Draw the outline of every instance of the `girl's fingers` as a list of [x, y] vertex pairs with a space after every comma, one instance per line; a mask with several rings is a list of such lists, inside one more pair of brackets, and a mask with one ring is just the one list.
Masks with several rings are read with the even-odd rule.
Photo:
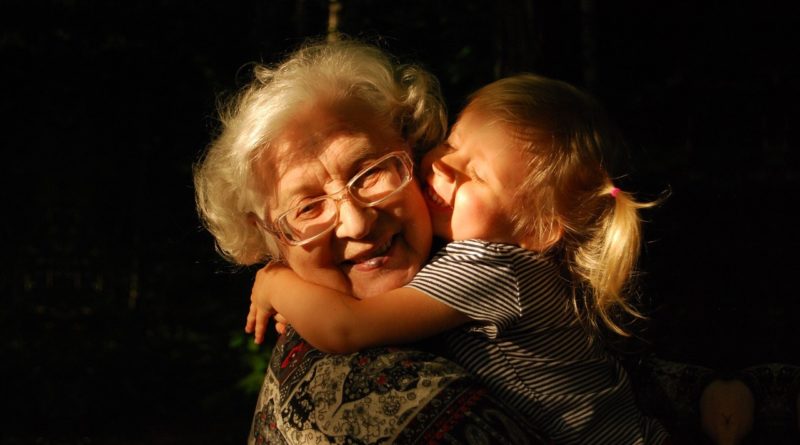
[[263, 340], [265, 331], [268, 321], [268, 317], [266, 317], [261, 314], [256, 317], [255, 326], [255, 343], [261, 344]]
[[252, 302], [249, 310], [246, 320], [245, 332], [249, 334], [249, 333], [253, 333], [253, 330], [256, 324], [256, 316], [257, 310], [254, 304]]
[[274, 318], [275, 324], [275, 330], [280, 334], [285, 334], [286, 330], [287, 320], [283, 316], [279, 314], [275, 314]]

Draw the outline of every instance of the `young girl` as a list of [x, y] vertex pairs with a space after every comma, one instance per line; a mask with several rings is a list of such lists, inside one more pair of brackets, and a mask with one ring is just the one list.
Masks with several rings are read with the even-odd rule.
[[[326, 352], [349, 352], [372, 346], [413, 341], [446, 331], [447, 346], [457, 362], [482, 379], [491, 390], [511, 403], [558, 443], [661, 443], [666, 435], [659, 424], [643, 417], [636, 407], [625, 372], [596, 339], [602, 327], [627, 336], [621, 315], [640, 317], [623, 292], [637, 260], [640, 240], [638, 210], [651, 204], [640, 203], [614, 186], [604, 164], [606, 155], [614, 141], [598, 105], [585, 94], [563, 82], [528, 74], [502, 79], [475, 92], [444, 143], [426, 155], [421, 163], [422, 176], [435, 234], [450, 241], [407, 286], [363, 301], [301, 280], [288, 268], [273, 265], [258, 273], [247, 330], [255, 330], [260, 342], [268, 316], [277, 312], [312, 345]], [[381, 261], [382, 250], [378, 246], [358, 259], [363, 264]], [[313, 214], [314, 209], [302, 207], [295, 216], [300, 219]]]

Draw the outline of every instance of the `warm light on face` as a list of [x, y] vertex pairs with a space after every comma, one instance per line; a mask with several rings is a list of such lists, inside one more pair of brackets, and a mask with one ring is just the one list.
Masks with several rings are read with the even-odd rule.
[[279, 236], [285, 244], [300, 246], [310, 243], [323, 236], [338, 225], [340, 203], [347, 199], [363, 207], [374, 207], [390, 199], [405, 188], [413, 180], [413, 164], [407, 152], [397, 151], [383, 156], [352, 177], [343, 189], [332, 194], [305, 200], [298, 205], [280, 214], [273, 222], [271, 226], [263, 225], [266, 229]]
[[446, 142], [429, 153], [423, 160], [423, 169], [427, 186], [426, 197], [431, 213], [433, 227], [436, 234], [450, 240], [461, 240], [475, 238], [498, 242], [521, 244], [513, 235], [513, 195], [523, 183], [526, 161], [524, 154], [518, 148], [518, 142], [512, 138], [502, 125], [489, 123], [480, 112], [468, 111], [461, 116], [454, 126]]
[[[276, 144], [278, 178], [274, 187], [276, 198], [267, 213], [290, 242], [282, 243], [282, 252], [288, 265], [304, 279], [364, 298], [406, 285], [428, 258], [432, 236], [429, 216], [417, 183], [411, 175], [411, 161], [402, 139], [362, 103], [345, 107], [309, 107], [308, 113], [299, 113]], [[290, 157], [280, 153], [316, 153], [312, 156]]]

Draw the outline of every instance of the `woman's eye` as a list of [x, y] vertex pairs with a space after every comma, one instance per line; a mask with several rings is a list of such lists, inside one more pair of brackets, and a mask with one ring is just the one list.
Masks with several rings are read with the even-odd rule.
[[298, 207], [294, 213], [296, 219], [301, 220], [314, 218], [322, 213], [324, 205], [324, 201], [317, 201]]
[[376, 169], [371, 170], [362, 176], [359, 180], [359, 188], [368, 188], [377, 184], [381, 179], [385, 173], [384, 169], [380, 169], [376, 168]]

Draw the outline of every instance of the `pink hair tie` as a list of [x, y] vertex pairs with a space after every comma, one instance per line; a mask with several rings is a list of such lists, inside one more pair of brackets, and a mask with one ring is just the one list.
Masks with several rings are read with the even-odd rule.
[[615, 199], [620, 191], [620, 189], [616, 187], [613, 187], [610, 192], [611, 196]]

